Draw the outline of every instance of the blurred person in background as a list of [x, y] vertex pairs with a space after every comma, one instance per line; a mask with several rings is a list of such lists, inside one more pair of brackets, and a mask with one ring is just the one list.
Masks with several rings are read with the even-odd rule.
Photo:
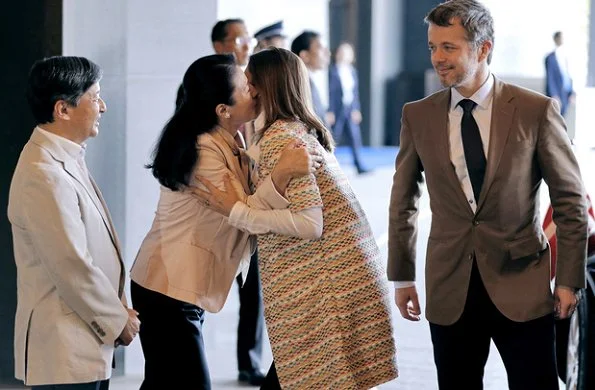
[[355, 59], [353, 46], [349, 43], [343, 42], [336, 49], [333, 56], [333, 62], [329, 68], [329, 107], [328, 111], [332, 113], [334, 117], [334, 122], [332, 125], [333, 135], [336, 142], [340, 144], [345, 137], [352, 153], [354, 165], [356, 167], [358, 174], [368, 173], [369, 169], [362, 163], [360, 151], [362, 145], [361, 136], [360, 124], [362, 120], [359, 95], [359, 85], [357, 72], [353, 65]]
[[308, 70], [312, 102], [315, 113], [325, 126], [328, 128], [335, 122], [334, 114], [327, 110], [323, 103], [318, 89], [311, 76], [311, 73], [323, 70], [328, 66], [330, 54], [329, 51], [323, 43], [319, 33], [312, 31], [304, 31], [293, 40], [291, 46], [291, 51], [302, 59]]
[[283, 21], [279, 21], [264, 27], [253, 35], [257, 41], [256, 46], [254, 49], [254, 53], [256, 53], [271, 46], [281, 48], [285, 48], [287, 44], [287, 37], [284, 32], [284, 28]]
[[565, 116], [569, 104], [573, 102], [574, 97], [573, 82], [569, 72], [569, 66], [567, 54], [563, 45], [564, 41], [563, 33], [558, 31], [553, 34], [553, 39], [555, 46], [555, 50], [547, 55], [545, 59], [546, 83], [546, 95], [555, 99], [559, 103], [562, 116]]

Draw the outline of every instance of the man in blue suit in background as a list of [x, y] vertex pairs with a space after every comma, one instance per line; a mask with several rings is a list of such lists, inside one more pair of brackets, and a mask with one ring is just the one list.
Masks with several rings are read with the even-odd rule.
[[574, 95], [572, 84], [572, 80], [569, 73], [567, 58], [562, 47], [563, 43], [563, 36], [561, 31], [556, 31], [553, 36], [556, 47], [554, 51], [547, 55], [545, 59], [546, 77], [546, 95], [557, 100], [560, 105], [561, 115], [565, 115], [569, 104], [572, 100]]
[[332, 125], [333, 135], [337, 143], [341, 143], [344, 137], [345, 137], [351, 150], [354, 164], [357, 170], [358, 174], [369, 173], [369, 168], [365, 167], [361, 160], [360, 151], [362, 145], [360, 125], [362, 118], [360, 108], [358, 76], [353, 64], [355, 58], [353, 47], [350, 43], [344, 42], [337, 47], [333, 56], [334, 62], [329, 68], [329, 112], [333, 113], [334, 123], [329, 123]]

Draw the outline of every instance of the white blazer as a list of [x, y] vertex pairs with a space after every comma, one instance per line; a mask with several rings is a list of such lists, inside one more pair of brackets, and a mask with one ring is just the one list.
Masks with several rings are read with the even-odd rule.
[[[205, 207], [187, 188], [176, 192], [161, 186], [161, 193], [153, 225], [143, 241], [131, 270], [131, 279], [145, 288], [158, 292], [174, 299], [196, 305], [209, 312], [216, 313], [222, 309], [238, 272], [247, 273], [255, 242], [248, 232], [242, 231], [228, 224], [225, 216]], [[222, 187], [225, 173], [231, 174], [234, 190], [243, 197], [251, 191], [248, 182], [248, 163], [247, 156], [241, 154], [232, 135], [222, 130], [218, 129], [210, 133], [206, 133], [196, 138], [199, 157], [191, 178], [191, 185], [200, 185], [193, 176], [200, 175], [210, 180], [213, 184]], [[239, 158], [244, 158], [245, 171], [240, 164]]]
[[13, 176], [9, 194], [8, 215], [12, 228], [15, 260], [17, 268], [17, 308], [15, 324], [15, 376], [29, 385], [80, 383], [102, 380], [110, 378], [115, 341], [125, 326], [128, 316], [123, 299], [124, 268], [116, 234], [102, 196], [92, 179], [88, 179], [76, 161], [75, 148], [64, 148], [66, 141], [52, 134], [48, 135], [36, 128], [21, 154]]

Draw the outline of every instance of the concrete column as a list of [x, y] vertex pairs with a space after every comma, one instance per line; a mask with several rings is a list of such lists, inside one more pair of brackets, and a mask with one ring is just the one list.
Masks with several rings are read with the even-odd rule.
[[[217, 0], [179, 0], [174, 3], [155, 0], [104, 1], [86, 0], [64, 0], [64, 54], [86, 56], [103, 67], [104, 75], [101, 84], [102, 95], [109, 108], [102, 118], [99, 136], [89, 142], [88, 164], [106, 199], [123, 246], [127, 269], [131, 266], [143, 238], [152, 222], [159, 194], [158, 183], [144, 166], [148, 162], [154, 145], [164, 125], [173, 112], [176, 91], [188, 66], [197, 58], [211, 53], [210, 32], [217, 19]], [[126, 351], [126, 373], [138, 374], [143, 372], [143, 362], [139, 344], [136, 340]]]

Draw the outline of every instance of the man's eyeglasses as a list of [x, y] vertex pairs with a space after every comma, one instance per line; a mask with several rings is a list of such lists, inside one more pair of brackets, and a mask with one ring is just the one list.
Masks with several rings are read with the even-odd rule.
[[242, 36], [244, 37], [228, 38], [223, 40], [226, 41], [232, 41], [235, 46], [238, 47], [242, 46], [247, 45], [250, 47], [254, 47], [256, 44], [256, 39], [248, 36]]

